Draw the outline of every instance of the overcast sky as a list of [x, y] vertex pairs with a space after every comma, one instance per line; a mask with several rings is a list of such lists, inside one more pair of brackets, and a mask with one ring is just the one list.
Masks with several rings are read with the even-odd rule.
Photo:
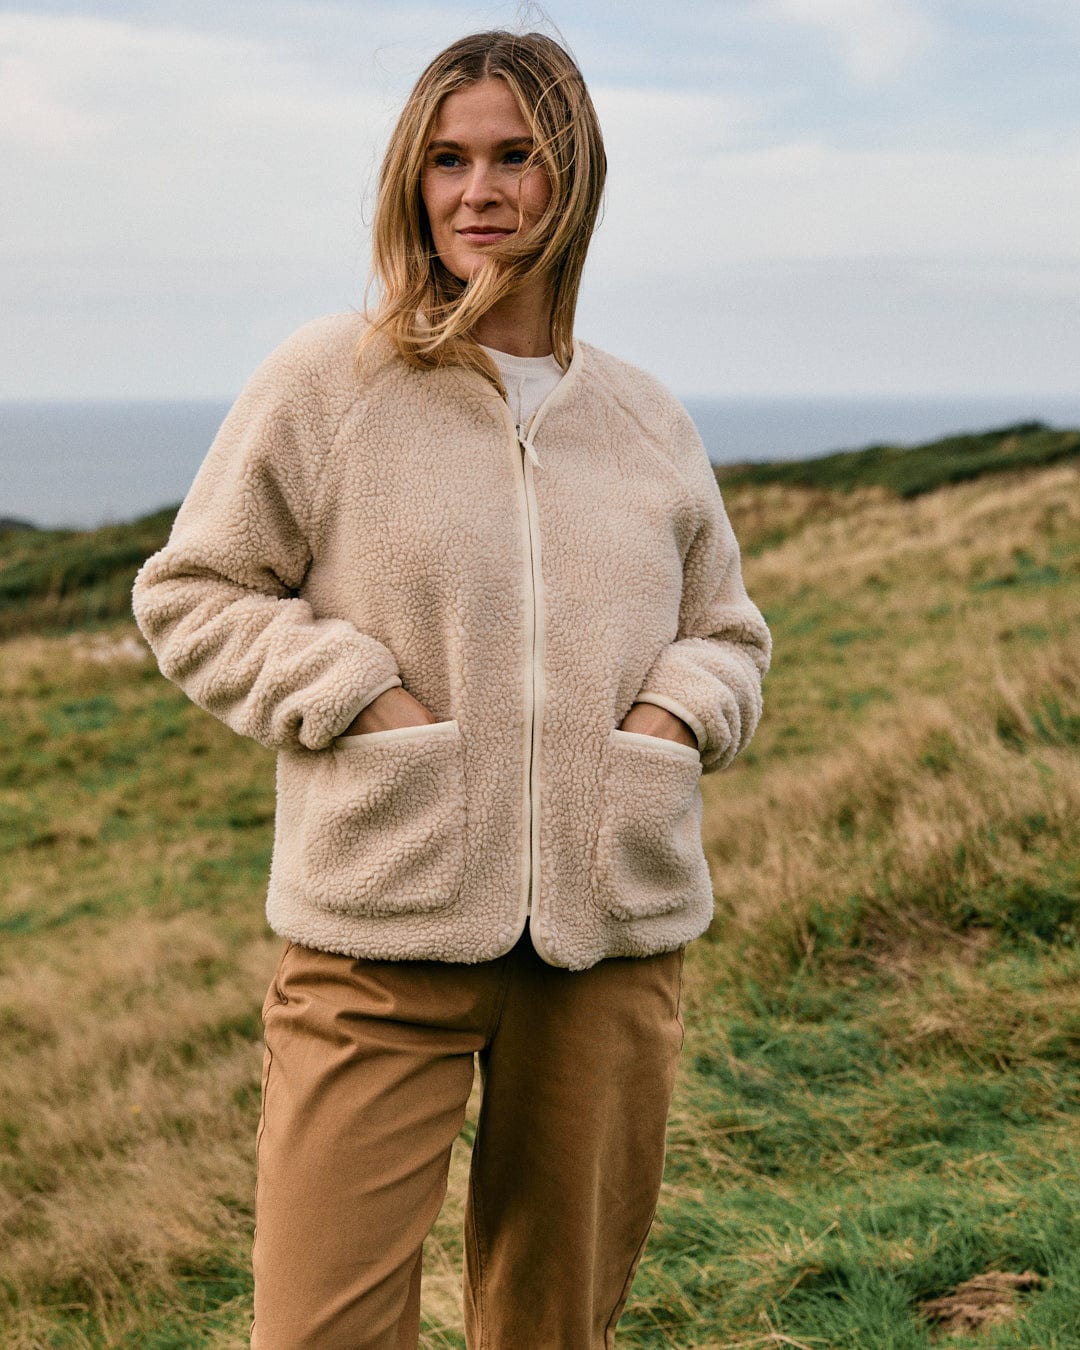
[[367, 268], [366, 228], [374, 170], [401, 100], [429, 58], [451, 39], [481, 27], [556, 24], [582, 65], [605, 129], [611, 167], [606, 212], [587, 266], [577, 325], [580, 335], [651, 369], [681, 394], [1075, 393], [1080, 365], [1080, 2], [1067, 0], [550, 0], [542, 14], [530, 7], [394, 0], [113, 0], [76, 4], [0, 5], [0, 397], [232, 397], [265, 352], [307, 318], [360, 305]]

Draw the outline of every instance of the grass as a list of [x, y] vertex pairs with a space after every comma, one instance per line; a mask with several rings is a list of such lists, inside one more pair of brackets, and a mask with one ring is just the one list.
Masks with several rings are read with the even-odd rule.
[[148, 555], [163, 546], [176, 509], [166, 509], [132, 522], [90, 531], [18, 529], [0, 529], [0, 639], [22, 632], [62, 631], [90, 627], [130, 615], [131, 586], [137, 569]]
[[[903, 496], [872, 483], [843, 490], [744, 479], [725, 488], [753, 593], [768, 613], [777, 642], [764, 722], [750, 751], [729, 773], [705, 779], [705, 835], [718, 902], [714, 928], [688, 951], [684, 1008], [687, 1033], [658, 1220], [618, 1334], [622, 1350], [779, 1346], [875, 1348], [1080, 1347], [1080, 1135], [1080, 464], [1069, 458]], [[131, 626], [102, 600], [126, 573], [116, 529], [101, 536], [103, 562], [94, 566], [94, 536], [2, 539], [0, 581], [11, 600], [0, 670], [0, 1212], [0, 1343], [12, 1350], [240, 1348], [248, 1337], [254, 1141], [261, 1061], [258, 1009], [280, 948], [261, 917], [273, 811], [273, 757], [200, 713], [158, 675]], [[460, 1234], [473, 1105], [453, 1163], [448, 1200], [427, 1249], [423, 1346], [460, 1347]], [[935, 1339], [919, 1305], [991, 1270], [1037, 1272], [1043, 1283], [1018, 1297], [1019, 1318], [985, 1333]], [[89, 608], [61, 581], [76, 554], [84, 559]]]
[[[129, 616], [131, 583], [141, 562], [165, 543], [176, 508], [166, 508], [136, 520], [92, 531], [42, 530], [0, 523], [0, 639], [24, 632], [61, 632], [93, 627]], [[1034, 421], [975, 434], [951, 436], [912, 447], [877, 445], [801, 461], [723, 466], [716, 473], [726, 492], [739, 488], [776, 486], [817, 489], [809, 507], [829, 511], [836, 493], [870, 489], [909, 499], [949, 484], [978, 478], [992, 472], [1014, 472], [1080, 458], [1080, 430], [1056, 430]], [[790, 498], [780, 510], [775, 500], [766, 506], [766, 528], [755, 530], [755, 547], [778, 542], [785, 536]], [[794, 506], [801, 517], [808, 506], [804, 493]]]
[[981, 477], [988, 473], [1036, 467], [1080, 457], [1080, 430], [1056, 430], [1034, 420], [977, 433], [947, 436], [912, 448], [881, 443], [861, 450], [841, 451], [800, 461], [736, 465], [721, 471], [721, 483], [728, 487], [774, 484], [845, 492], [875, 485], [903, 498], [914, 497], [947, 485]]

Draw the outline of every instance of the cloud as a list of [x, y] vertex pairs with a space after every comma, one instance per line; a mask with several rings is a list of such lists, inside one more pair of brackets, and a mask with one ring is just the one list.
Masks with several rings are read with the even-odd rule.
[[1031, 25], [1042, 26], [1062, 36], [1070, 30], [1074, 34], [1080, 30], [1080, 14], [1074, 0], [951, 0], [951, 7], [962, 14], [965, 10], [976, 23], [987, 21], [993, 23], [1001, 17], [1017, 21], [1025, 28]]
[[8, 247], [38, 254], [160, 255], [166, 269], [171, 259], [236, 251], [289, 258], [340, 247], [347, 232], [362, 236], [359, 206], [393, 113], [385, 95], [337, 80], [271, 42], [104, 19], [0, 14], [0, 99], [7, 110], [0, 139], [0, 164], [7, 187]]
[[1019, 269], [992, 259], [835, 258], [823, 260], [723, 262], [708, 275], [659, 278], [645, 274], [627, 286], [625, 278], [599, 277], [584, 297], [579, 327], [583, 337], [648, 368], [682, 394], [908, 395], [1074, 391], [1080, 352], [1080, 330], [1075, 321], [1080, 262], [1033, 264]]
[[1077, 258], [1075, 222], [1080, 216], [1080, 134], [1047, 139], [1021, 137], [981, 150], [932, 145], [887, 150], [855, 149], [817, 139], [797, 139], [755, 146], [754, 106], [721, 96], [670, 93], [646, 95], [601, 87], [593, 93], [605, 130], [611, 164], [607, 211], [595, 244], [594, 268], [606, 274], [709, 274], [733, 261], [889, 256]]
[[[936, 73], [879, 91], [936, 38], [915, 3], [892, 0], [752, 0], [726, 6], [700, 4], [701, 15], [674, 24], [676, 47], [628, 23], [593, 89], [612, 161], [607, 212], [586, 271], [583, 333], [641, 360], [684, 389], [718, 387], [882, 387], [902, 374], [908, 389], [951, 365], [965, 325], [974, 333], [993, 319], [996, 337], [971, 338], [956, 377], [971, 387], [1008, 376], [1006, 326], [1022, 336], [1027, 365], [1068, 388], [1077, 345], [1063, 316], [1077, 273], [1075, 222], [1080, 216], [1080, 135], [1044, 88], [1071, 88], [1066, 58], [1047, 72], [1045, 39], [1035, 45], [1040, 65], [973, 66], [964, 50], [938, 44]], [[128, 19], [0, 11], [0, 166], [6, 224], [0, 254], [4, 395], [227, 393], [288, 329], [317, 313], [358, 304], [367, 264], [364, 207], [382, 148], [407, 87], [436, 48], [468, 24], [453, 7], [283, 3], [222, 8], [216, 29], [208, 5], [150, 2]], [[828, 90], [808, 65], [829, 42], [866, 97]], [[713, 72], [693, 85], [671, 78], [671, 65], [694, 33], [696, 70]], [[997, 114], [965, 136], [965, 105], [950, 101], [958, 87]], [[579, 51], [605, 40], [599, 4], [594, 27], [567, 30]], [[471, 13], [477, 21], [513, 22], [506, 8]], [[925, 363], [905, 369], [896, 352], [905, 345]], [[1057, 0], [1031, 0], [1047, 23]], [[934, 337], [935, 304], [951, 327]], [[986, 0], [995, 11], [1017, 8], [1021, 0]], [[887, 144], [875, 135], [875, 115], [888, 122]]]
[[790, 22], [817, 26], [838, 46], [843, 63], [850, 77], [860, 86], [874, 86], [889, 80], [934, 40], [935, 29], [928, 17], [913, 5], [902, 0], [770, 0], [770, 6], [777, 17]]
[[[31, 149], [58, 150], [86, 143], [105, 132], [108, 124], [99, 114], [79, 104], [70, 85], [83, 63], [75, 58], [80, 40], [85, 40], [88, 28], [97, 36], [102, 25], [80, 21], [58, 24], [19, 14], [0, 14], [0, 104], [6, 110], [0, 124], [0, 144]], [[53, 47], [48, 38], [59, 31], [68, 41]]]

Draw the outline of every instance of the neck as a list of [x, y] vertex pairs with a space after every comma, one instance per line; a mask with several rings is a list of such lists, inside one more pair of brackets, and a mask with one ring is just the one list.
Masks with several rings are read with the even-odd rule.
[[479, 344], [516, 356], [537, 357], [550, 355], [552, 351], [550, 330], [551, 322], [551, 296], [546, 286], [539, 280], [509, 295], [485, 313], [473, 328], [472, 335]]

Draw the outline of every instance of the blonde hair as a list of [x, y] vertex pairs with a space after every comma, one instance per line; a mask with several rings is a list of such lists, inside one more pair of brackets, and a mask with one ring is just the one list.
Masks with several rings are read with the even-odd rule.
[[[573, 323], [583, 265], [600, 207], [607, 168], [599, 121], [578, 66], [560, 44], [540, 33], [518, 34], [497, 30], [465, 36], [437, 55], [417, 81], [391, 135], [380, 172], [372, 241], [372, 277], [380, 286], [379, 301], [359, 350], [377, 333], [385, 334], [401, 357], [415, 367], [464, 366], [478, 370], [502, 390], [496, 367], [469, 334], [482, 315], [523, 284], [544, 275], [552, 296], [550, 335], [554, 356], [565, 368], [571, 359]], [[551, 184], [551, 197], [538, 222], [489, 248], [487, 262], [465, 283], [445, 268], [435, 250], [419, 187], [428, 143], [442, 101], [451, 93], [488, 78], [505, 79], [531, 131], [535, 145], [522, 171], [542, 166]]]

